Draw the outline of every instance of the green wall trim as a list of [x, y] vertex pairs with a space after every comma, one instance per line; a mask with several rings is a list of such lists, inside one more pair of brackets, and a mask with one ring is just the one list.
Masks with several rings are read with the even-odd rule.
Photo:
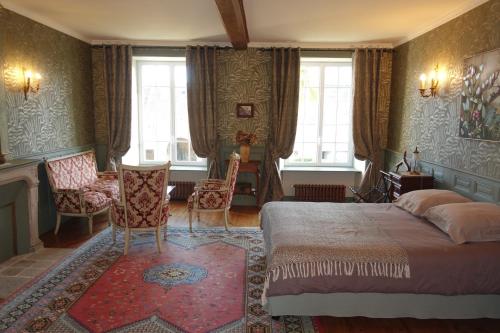
[[[434, 184], [436, 188], [448, 189], [459, 193], [476, 201], [494, 202], [500, 205], [500, 180], [487, 177], [479, 176], [473, 173], [440, 165], [434, 162], [423, 160], [419, 160], [419, 166], [422, 172], [434, 176]], [[390, 150], [385, 150], [385, 170], [394, 171], [394, 167], [402, 158], [404, 154]]]

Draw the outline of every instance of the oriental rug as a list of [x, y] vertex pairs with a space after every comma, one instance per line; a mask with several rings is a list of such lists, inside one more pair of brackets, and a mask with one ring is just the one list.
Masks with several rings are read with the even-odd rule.
[[167, 238], [162, 245], [162, 254], [157, 253], [153, 234], [139, 234], [133, 237], [128, 256], [123, 255], [123, 239], [119, 236], [115, 244], [112, 243], [110, 228], [101, 232], [24, 289], [9, 297], [2, 305], [0, 312], [0, 331], [11, 332], [130, 332], [199, 333], [208, 332], [231, 333], [292, 333], [317, 332], [320, 322], [316, 318], [287, 316], [273, 321], [261, 307], [261, 296], [265, 278], [265, 253], [261, 230], [245, 228], [233, 229], [228, 232], [221, 228], [198, 229], [191, 235], [186, 228], [168, 228]]

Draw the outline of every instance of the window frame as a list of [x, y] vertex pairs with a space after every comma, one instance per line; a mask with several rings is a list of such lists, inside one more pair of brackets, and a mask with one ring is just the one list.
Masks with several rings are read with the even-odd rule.
[[[177, 161], [176, 123], [175, 94], [176, 87], [175, 82], [175, 66], [182, 65], [186, 65], [186, 57], [151, 57], [133, 56], [133, 66], [135, 70], [136, 105], [137, 115], [137, 129], [138, 161], [139, 165], [156, 165], [168, 162], [168, 160], [164, 161], [152, 160], [146, 160], [144, 151], [145, 143], [142, 135], [143, 125], [142, 80], [142, 66], [154, 64], [163, 65], [168, 65], [170, 77], [169, 80], [170, 106], [170, 135], [169, 139], [170, 147], [170, 159], [172, 166], [189, 167], [207, 166], [205, 157], [198, 161]], [[189, 136], [189, 147], [192, 148], [191, 139]], [[187, 93], [187, 85], [186, 90]]]
[[[319, 104], [317, 133], [316, 152], [316, 162], [312, 163], [296, 162], [290, 162], [288, 158], [284, 160], [284, 168], [309, 167], [313, 168], [330, 167], [353, 167], [354, 163], [354, 147], [352, 135], [352, 111], [353, 101], [352, 97], [353, 93], [353, 80], [350, 86], [344, 85], [325, 85], [325, 67], [335, 64], [340, 67], [351, 67], [352, 71], [352, 58], [316, 58], [302, 57], [300, 61], [300, 66], [318, 66], [320, 69]], [[350, 119], [349, 124], [349, 131], [351, 138], [348, 143], [348, 160], [346, 163], [328, 162], [321, 162], [321, 158], [323, 143], [323, 126], [324, 100], [325, 88], [350, 88], [351, 93], [351, 97], [349, 109], [349, 115]]]

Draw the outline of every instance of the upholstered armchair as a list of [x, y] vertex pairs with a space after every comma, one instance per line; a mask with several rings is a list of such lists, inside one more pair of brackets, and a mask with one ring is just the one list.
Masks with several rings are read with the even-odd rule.
[[54, 233], [57, 234], [60, 228], [62, 216], [88, 217], [88, 221], [89, 233], [92, 234], [93, 220], [93, 216], [107, 211], [111, 205], [111, 200], [118, 197], [118, 185], [116, 172], [98, 172], [94, 151], [87, 151], [81, 153], [45, 160], [45, 167], [52, 192], [56, 208], [56, 225]]
[[229, 211], [235, 187], [238, 170], [240, 162], [240, 156], [233, 152], [230, 157], [226, 178], [227, 179], [209, 179], [201, 180], [195, 187], [194, 192], [188, 199], [189, 225], [190, 232], [192, 232], [192, 216], [193, 212], [197, 212], [198, 222], [200, 212], [224, 212], [225, 227], [228, 231], [229, 221]]
[[112, 223], [113, 241], [115, 241], [117, 229], [124, 231], [125, 235], [125, 239], [124, 254], [127, 256], [131, 232], [155, 231], [158, 252], [161, 252], [161, 246], [160, 237], [162, 228], [166, 228], [169, 207], [168, 197], [166, 193], [170, 169], [170, 162], [164, 165], [148, 167], [141, 167], [122, 165], [119, 167], [118, 174], [120, 190], [120, 200], [114, 198], [112, 208]]

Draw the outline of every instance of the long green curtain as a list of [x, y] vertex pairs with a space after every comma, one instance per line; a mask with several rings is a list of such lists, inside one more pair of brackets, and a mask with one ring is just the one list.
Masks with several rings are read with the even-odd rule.
[[121, 159], [130, 148], [131, 132], [131, 97], [132, 75], [132, 47], [129, 45], [107, 45], [103, 47], [104, 51], [104, 72], [106, 105], [108, 120], [108, 143], [107, 166], [107, 170], [116, 170], [117, 165], [121, 164]]
[[200, 46], [188, 46], [186, 50], [187, 84], [187, 95], [189, 124], [191, 140], [194, 152], [200, 157], [208, 158], [209, 167], [208, 172], [209, 177], [214, 178], [220, 178], [220, 166], [218, 154], [218, 148], [216, 102], [216, 56], [217, 52], [216, 47]]
[[391, 84], [392, 62], [392, 51], [383, 49], [356, 49], [354, 55], [354, 86], [353, 109], [353, 130], [354, 152], [357, 159], [368, 161], [360, 186], [361, 191], [366, 191], [376, 184], [379, 172], [383, 164], [383, 150], [387, 145], [387, 137]]
[[287, 158], [292, 154], [294, 145], [296, 131], [298, 112], [300, 77], [300, 49], [296, 48], [272, 48], [272, 100], [269, 133], [266, 145], [266, 151], [264, 159], [264, 165], [261, 189], [259, 191], [258, 203], [261, 205], [269, 201], [281, 200], [284, 195], [279, 169], [279, 158]]

